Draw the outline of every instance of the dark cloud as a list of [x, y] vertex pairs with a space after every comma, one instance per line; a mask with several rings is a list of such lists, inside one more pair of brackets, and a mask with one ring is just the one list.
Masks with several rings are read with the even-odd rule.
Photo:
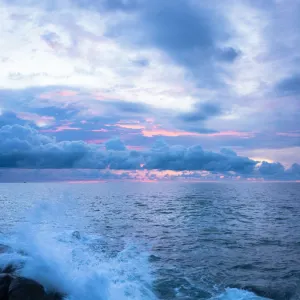
[[126, 147], [123, 141], [122, 141], [118, 138], [117, 137], [112, 139], [111, 139], [106, 142], [105, 144], [106, 150], [109, 150], [122, 151], [126, 150]]
[[118, 137], [105, 143], [106, 151], [97, 146], [88, 144], [82, 141], [66, 141], [58, 142], [54, 139], [48, 136], [41, 134], [31, 127], [18, 125], [7, 125], [0, 128], [0, 168], [53, 169], [66, 169], [70, 168], [85, 169], [137, 170], [141, 169], [156, 170], [195, 171], [201, 170], [208, 171], [213, 173], [232, 174], [248, 177], [263, 177], [269, 179], [295, 179], [299, 178], [300, 172], [300, 165], [294, 164], [289, 170], [285, 170], [280, 163], [271, 163], [264, 162], [256, 169], [257, 162], [246, 157], [239, 156], [230, 149], [223, 149], [219, 152], [206, 151], [199, 145], [189, 147], [179, 146], [170, 146], [162, 139], [157, 141], [149, 151], [128, 151], [123, 143]]
[[138, 113], [136, 114], [148, 113], [152, 110], [151, 109], [148, 105], [141, 103], [136, 102], [120, 101], [106, 101], [102, 103], [102, 105], [111, 107], [121, 112], [128, 113]]
[[180, 119], [185, 122], [191, 122], [204, 121], [210, 118], [220, 115], [222, 112], [221, 108], [219, 104], [211, 103], [199, 103], [195, 105], [194, 109], [190, 112], [179, 115], [179, 119]]
[[237, 155], [238, 154], [231, 149], [226, 148], [222, 148], [220, 152], [221, 153], [227, 156], [229, 156], [236, 157]]
[[286, 172], [287, 176], [291, 179], [300, 179], [300, 164], [294, 163]]
[[290, 168], [286, 169], [284, 167], [281, 163], [276, 162], [274, 163], [262, 162], [258, 169], [258, 174], [254, 174], [259, 177], [260, 176], [266, 179], [275, 180], [299, 180], [300, 178], [300, 165], [296, 163], [293, 164]]
[[66, 141], [58, 142], [52, 138], [41, 134], [34, 129], [27, 126], [14, 125], [10, 126], [8, 125], [0, 128], [0, 167], [5, 168], [76, 168], [103, 169], [107, 168], [118, 169], [135, 169], [139, 168], [139, 155], [133, 151], [102, 151], [94, 145], [89, 145], [82, 141]]
[[240, 52], [240, 51], [231, 47], [227, 48], [221, 49], [217, 52], [217, 57], [222, 61], [228, 62], [232, 62], [238, 58], [241, 53]]
[[285, 170], [283, 165], [279, 163], [274, 163], [262, 162], [262, 163], [258, 170], [261, 175], [265, 177], [275, 177], [277, 178], [284, 174]]
[[275, 89], [279, 94], [284, 95], [299, 95], [300, 93], [300, 74], [296, 74], [296, 75], [286, 78], [281, 81], [276, 85]]
[[145, 167], [149, 169], [170, 170], [182, 171], [183, 170], [204, 170], [214, 172], [227, 172], [231, 171], [243, 174], [247, 174], [253, 172], [255, 165], [258, 163], [246, 157], [235, 156], [231, 154], [226, 156], [224, 153], [219, 153], [207, 151], [204, 151], [201, 146], [193, 146], [188, 148], [181, 146], [172, 146], [168, 148], [164, 147], [158, 148], [156, 146], [155, 151], [149, 152], [146, 156], [146, 163]]
[[[118, 24], [111, 28], [107, 34], [115, 38], [122, 38], [126, 44], [130, 43], [135, 46], [140, 47], [146, 46], [155, 47], [163, 51], [175, 62], [180, 65], [185, 67], [196, 80], [202, 85], [216, 85], [222, 83], [218, 70], [223, 68], [217, 65], [217, 62], [232, 62], [240, 55], [240, 51], [231, 47], [221, 47], [221, 45], [229, 41], [232, 32], [224, 14], [220, 14], [215, 7], [209, 7], [209, 2], [205, 1], [201, 2], [194, 2], [187, 0], [167, 1], [154, 0], [152, 1], [129, 1], [132, 5], [126, 6], [125, 11], [134, 13], [134, 17], [124, 23]], [[115, 1], [119, 4], [117, 9], [122, 9], [121, 1]]]

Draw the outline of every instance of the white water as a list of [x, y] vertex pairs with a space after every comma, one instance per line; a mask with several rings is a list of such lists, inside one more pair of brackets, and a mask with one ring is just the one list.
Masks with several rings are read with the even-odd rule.
[[[71, 231], [69, 224], [67, 230], [61, 230], [64, 226], [66, 211], [70, 211], [70, 207], [56, 203], [49, 205], [37, 206], [32, 212], [22, 226], [18, 226], [12, 235], [3, 235], [0, 239], [0, 243], [11, 246], [15, 251], [0, 255], [0, 268], [10, 263], [23, 265], [19, 271], [20, 275], [39, 281], [49, 291], [58, 291], [66, 295], [66, 300], [118, 300], [133, 299], [140, 300], [157, 299], [152, 290], [152, 284], [153, 280], [148, 259], [149, 255], [133, 244], [128, 244], [115, 255], [110, 255], [107, 247], [108, 243], [105, 239], [98, 236], [84, 235], [81, 231], [80, 236], [73, 233], [74, 227]], [[256, 300], [263, 299], [250, 292], [236, 289], [227, 289], [223, 294], [215, 296], [210, 300]]]

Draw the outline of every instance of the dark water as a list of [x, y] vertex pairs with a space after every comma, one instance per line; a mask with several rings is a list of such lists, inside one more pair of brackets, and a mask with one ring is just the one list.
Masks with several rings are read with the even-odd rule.
[[[240, 289], [251, 291], [258, 295], [273, 299], [300, 299], [300, 183], [121, 183], [78, 184], [51, 183], [47, 184], [0, 184], [0, 207], [1, 215], [0, 226], [3, 236], [15, 236], [20, 227], [36, 224], [35, 230], [44, 230], [43, 225], [50, 224], [54, 232], [77, 230], [82, 234], [102, 237], [105, 241], [105, 257], [114, 257], [125, 248], [128, 242], [136, 244], [147, 253], [147, 271], [152, 277], [150, 289], [157, 299], [235, 299], [256, 299], [253, 294], [245, 294]], [[142, 296], [128, 296], [128, 299], [147, 299]], [[145, 283], [142, 275], [133, 275]], [[229, 290], [227, 295], [223, 294], [226, 288], [239, 288]], [[138, 262], [136, 268], [143, 268]]]

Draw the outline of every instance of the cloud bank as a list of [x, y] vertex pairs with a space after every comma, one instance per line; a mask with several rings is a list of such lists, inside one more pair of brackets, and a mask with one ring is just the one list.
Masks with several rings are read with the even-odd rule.
[[247, 178], [281, 179], [292, 180], [300, 179], [300, 165], [294, 164], [291, 168], [286, 170], [280, 163], [272, 163], [264, 162], [260, 163], [249, 158], [240, 156], [230, 149], [223, 149], [219, 152], [205, 151], [198, 145], [189, 147], [179, 146], [170, 146], [163, 140], [157, 140], [155, 144], [150, 149], [142, 151], [128, 150], [122, 141], [118, 138], [114, 138], [108, 141], [103, 145], [104, 147], [88, 144], [82, 141], [64, 141], [58, 142], [54, 138], [41, 134], [35, 129], [28, 126], [16, 125], [7, 125], [0, 128], [0, 168], [7, 168], [30, 169], [80, 169], [125, 170], [155, 170], [164, 171], [169, 170], [178, 172], [187, 171], [203, 171], [233, 176], [241, 176]]

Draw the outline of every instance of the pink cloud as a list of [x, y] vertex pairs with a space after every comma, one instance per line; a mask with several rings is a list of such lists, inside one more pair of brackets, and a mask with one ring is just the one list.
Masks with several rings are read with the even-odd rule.
[[55, 122], [55, 118], [50, 116], [41, 116], [37, 114], [25, 112], [19, 112], [21, 113], [17, 113], [17, 117], [21, 119], [29, 121], [33, 121], [37, 126], [41, 127], [50, 125]]
[[64, 90], [57, 92], [58, 95], [64, 97], [70, 97], [78, 95], [78, 92], [70, 90]]
[[122, 128], [129, 129], [139, 130], [140, 129], [145, 129], [145, 126], [137, 124], [116, 124], [115, 126]]
[[126, 145], [126, 146], [129, 150], [142, 151], [146, 149], [146, 147], [140, 146]]
[[213, 137], [221, 137], [232, 136], [244, 138], [250, 138], [255, 136], [256, 135], [252, 132], [247, 132], [231, 131], [227, 131], [212, 133], [207, 134], [201, 133], [192, 132], [184, 131], [159, 129], [158, 126], [153, 126], [153, 128], [151, 129], [146, 129], [142, 131], [143, 135], [147, 137], [162, 136], [174, 137], [183, 136], [192, 136]]
[[154, 118], [147, 118], [144, 120], [148, 123], [152, 123], [151, 124], [155, 122]]
[[40, 132], [59, 132], [71, 130], [71, 131], [73, 130], [75, 131], [82, 130], [82, 128], [76, 127], [71, 127], [68, 125], [63, 125], [59, 126], [54, 129], [50, 129], [40, 130]]
[[89, 96], [94, 99], [97, 100], [101, 101], [110, 100], [115, 100], [119, 99], [119, 97], [115, 95], [105, 94], [107, 93], [95, 92], [91, 92]]
[[51, 100], [54, 98], [59, 97], [73, 97], [78, 95], [79, 93], [75, 91], [71, 90], [62, 90], [58, 91], [55, 91], [43, 93], [39, 95], [39, 97], [40, 99]]
[[101, 144], [107, 141], [106, 139], [92, 139], [90, 140], [86, 140], [84, 141], [88, 144]]
[[94, 132], [108, 132], [108, 130], [106, 129], [95, 129], [90, 131]]
[[142, 130], [142, 134], [147, 137], [162, 136], [174, 137], [183, 136], [196, 136], [200, 134], [188, 132], [182, 131], [178, 131], [174, 130], [174, 131], [162, 129], [157, 129], [153, 128], [155, 129], [148, 129]]

